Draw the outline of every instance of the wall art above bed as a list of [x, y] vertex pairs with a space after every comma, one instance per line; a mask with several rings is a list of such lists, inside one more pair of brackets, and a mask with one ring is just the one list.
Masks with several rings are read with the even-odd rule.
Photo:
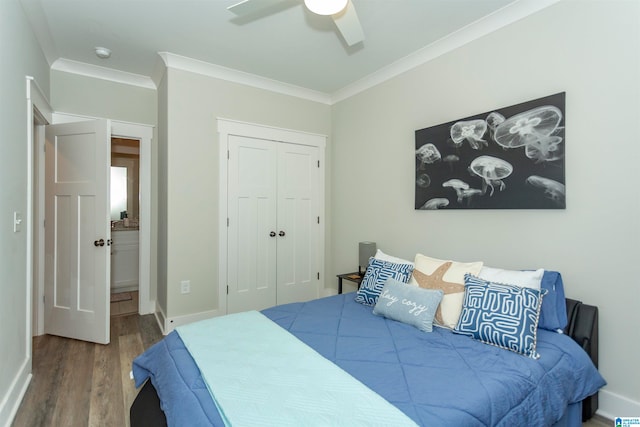
[[552, 95], [415, 131], [416, 162], [415, 187], [415, 209], [424, 210], [453, 209], [565, 209], [565, 92]]

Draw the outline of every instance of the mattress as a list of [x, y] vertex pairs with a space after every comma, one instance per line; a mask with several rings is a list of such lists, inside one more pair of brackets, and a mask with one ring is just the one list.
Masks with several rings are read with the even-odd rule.
[[[356, 303], [352, 293], [312, 301], [278, 306], [262, 311], [263, 314], [384, 398], [420, 425], [461, 425], [470, 426], [493, 425], [551, 425], [561, 418], [569, 404], [577, 403], [598, 390], [605, 382], [587, 355], [570, 337], [555, 332], [539, 329], [537, 350], [541, 357], [536, 360], [476, 341], [442, 328], [426, 333], [408, 325], [373, 315], [372, 308]], [[156, 389], [169, 425], [224, 425], [198, 369], [177, 333], [173, 332], [134, 360], [133, 371], [137, 387], [149, 378]]]

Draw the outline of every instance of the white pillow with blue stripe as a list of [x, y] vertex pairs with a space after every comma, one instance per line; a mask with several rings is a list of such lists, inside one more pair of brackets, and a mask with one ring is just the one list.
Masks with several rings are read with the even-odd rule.
[[375, 305], [387, 279], [391, 278], [399, 281], [403, 283], [407, 283], [411, 276], [413, 270], [413, 266], [409, 264], [401, 264], [377, 259], [373, 257], [369, 259], [369, 264], [358, 291], [356, 295], [355, 301], [365, 305]]
[[536, 344], [537, 330], [543, 298], [546, 291], [487, 281], [467, 273], [465, 277], [465, 291], [462, 312], [454, 332], [470, 336], [485, 343], [493, 345], [522, 354], [535, 359], [539, 357], [536, 351]]

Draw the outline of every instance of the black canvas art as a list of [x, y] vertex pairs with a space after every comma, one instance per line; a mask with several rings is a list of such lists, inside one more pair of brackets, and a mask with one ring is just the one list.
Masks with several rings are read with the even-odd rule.
[[566, 207], [565, 190], [565, 92], [557, 94], [415, 131], [416, 150], [415, 208], [422, 210], [449, 209], [562, 209]]

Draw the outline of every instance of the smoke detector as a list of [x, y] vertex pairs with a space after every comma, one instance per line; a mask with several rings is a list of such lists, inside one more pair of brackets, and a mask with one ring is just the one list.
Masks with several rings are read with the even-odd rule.
[[106, 59], [110, 57], [111, 55], [111, 50], [107, 48], [103, 47], [97, 47], [96, 46], [95, 51], [96, 56], [102, 59]]

